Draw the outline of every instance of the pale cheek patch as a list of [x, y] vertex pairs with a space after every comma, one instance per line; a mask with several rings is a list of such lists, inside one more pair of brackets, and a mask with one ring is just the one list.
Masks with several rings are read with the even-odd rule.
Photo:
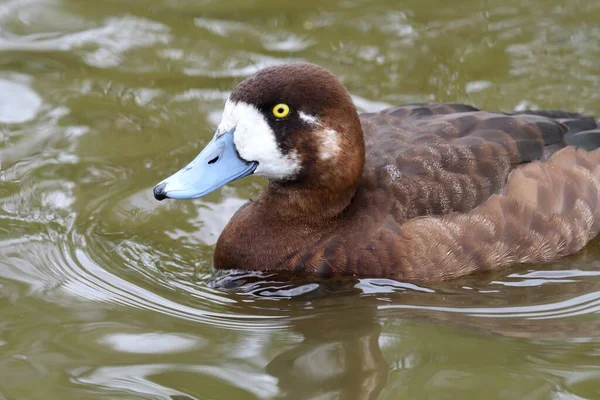
[[320, 153], [319, 154], [321, 159], [326, 160], [336, 157], [340, 151], [339, 142], [339, 136], [338, 132], [332, 129], [327, 129], [318, 132], [321, 137]]
[[305, 122], [312, 125], [319, 125], [319, 118], [313, 115], [309, 115], [301, 111], [299, 113], [299, 118], [303, 120]]
[[301, 166], [301, 161], [296, 151], [292, 151], [284, 155], [280, 150], [274, 133], [263, 116], [257, 108], [244, 102], [232, 102], [228, 100], [224, 109], [222, 120], [217, 130], [218, 134], [223, 134], [235, 126], [234, 143], [239, 154], [245, 161], [258, 161], [258, 167], [253, 174], [273, 179], [290, 179], [297, 175]]

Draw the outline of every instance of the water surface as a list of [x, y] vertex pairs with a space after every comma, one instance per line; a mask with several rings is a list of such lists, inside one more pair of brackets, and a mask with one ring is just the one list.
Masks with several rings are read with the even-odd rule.
[[600, 241], [594, 241], [580, 254], [554, 263], [525, 267], [424, 286], [382, 279], [280, 282], [268, 277], [215, 275], [211, 270], [212, 249], [222, 227], [241, 203], [258, 192], [264, 181], [254, 178], [235, 183], [197, 201], [156, 203], [150, 191], [153, 185], [191, 160], [211, 137], [228, 93], [239, 80], [267, 65], [300, 60], [321, 64], [341, 77], [361, 111], [379, 110], [387, 105], [419, 101], [459, 101], [494, 110], [533, 108], [561, 109], [600, 114], [600, 5], [597, 1], [505, 0], [446, 2], [421, 0], [255, 1], [210, 0], [3, 0], [0, 4], [0, 368], [0, 399], [600, 399]]

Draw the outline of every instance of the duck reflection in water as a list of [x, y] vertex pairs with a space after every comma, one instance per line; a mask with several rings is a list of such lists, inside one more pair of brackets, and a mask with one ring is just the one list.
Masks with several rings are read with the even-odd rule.
[[[585, 269], [592, 273], [597, 269], [597, 255], [584, 251], [572, 259], [581, 266], [581, 278], [571, 277], [569, 282], [562, 282], [560, 295], [549, 278], [544, 285], [536, 277], [537, 286], [519, 287], [519, 283], [527, 284], [527, 277], [521, 274], [488, 274], [484, 283], [480, 277], [467, 277], [461, 280], [434, 285], [422, 286], [382, 279], [350, 279], [277, 281], [273, 276], [248, 278], [244, 273], [218, 278], [217, 287], [257, 296], [255, 306], [262, 307], [268, 296], [278, 298], [277, 311], [286, 315], [281, 322], [286, 326], [285, 343], [271, 349], [265, 369], [267, 374], [276, 378], [280, 397], [296, 399], [376, 399], [382, 394], [391, 372], [414, 391], [417, 385], [415, 380], [425, 384], [430, 380], [435, 381], [431, 390], [441, 390], [447, 376], [464, 376], [466, 380], [475, 379], [477, 373], [460, 369], [458, 360], [468, 356], [484, 366], [487, 358], [467, 351], [473, 339], [494, 341], [493, 335], [505, 336], [502, 346], [494, 351], [500, 363], [525, 366], [541, 361], [550, 354], [593, 351], [593, 345], [576, 339], [567, 347], [553, 344], [556, 338], [589, 338], [597, 335], [600, 330], [598, 322], [581, 320], [580, 309], [586, 302], [582, 295], [581, 305], [573, 304], [573, 295], [593, 289], [584, 275]], [[530, 360], [525, 353], [516, 352], [509, 357], [502, 353], [523, 346], [523, 339], [532, 339], [530, 351], [537, 355], [538, 360]], [[558, 264], [546, 267], [546, 275], [556, 277], [572, 272]], [[452, 330], [460, 330], [464, 339], [454, 348], [446, 346]], [[547, 318], [557, 309], [564, 314], [556, 318]], [[567, 316], [569, 308], [574, 312], [573, 319]], [[584, 268], [586, 260], [591, 262]]]
[[262, 298], [273, 297], [280, 299], [277, 308], [285, 311], [289, 319], [287, 326], [290, 337], [298, 336], [302, 339], [276, 354], [266, 366], [266, 372], [277, 379], [281, 397], [294, 399], [377, 399], [386, 385], [391, 365], [384, 357], [380, 344], [382, 325], [377, 319], [376, 299], [362, 296], [363, 292], [359, 287], [359, 279], [347, 278], [316, 280], [274, 281], [267, 277], [252, 274], [227, 272], [219, 276], [212, 285], [224, 289], [249, 292]]
[[383, 355], [379, 345], [381, 326], [376, 320], [373, 309], [355, 310], [348, 310], [342, 312], [336, 311], [319, 326], [310, 320], [300, 319], [294, 322], [294, 330], [304, 336], [303, 341], [286, 351], [276, 356], [267, 366], [267, 372], [279, 380], [279, 387], [282, 393], [293, 394], [293, 398], [311, 399], [324, 398], [349, 399], [377, 399], [386, 384], [389, 371], [389, 366]]

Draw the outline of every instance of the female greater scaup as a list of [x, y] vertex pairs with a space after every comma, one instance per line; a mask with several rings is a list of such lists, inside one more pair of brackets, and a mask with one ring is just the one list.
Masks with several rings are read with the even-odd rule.
[[231, 92], [214, 138], [190, 164], [153, 188], [157, 200], [198, 198], [234, 180], [253, 174], [268, 177], [270, 182], [258, 197], [238, 210], [220, 236], [215, 251], [214, 264], [217, 269], [243, 269], [325, 275], [351, 275], [427, 281], [450, 279], [479, 270], [490, 270], [511, 264], [546, 261], [577, 252], [600, 231], [600, 149], [600, 123], [592, 117], [560, 111], [528, 111], [520, 113], [494, 113], [459, 104], [417, 104], [400, 106], [359, 116], [346, 89], [334, 75], [319, 66], [302, 63], [265, 68], [244, 80]]

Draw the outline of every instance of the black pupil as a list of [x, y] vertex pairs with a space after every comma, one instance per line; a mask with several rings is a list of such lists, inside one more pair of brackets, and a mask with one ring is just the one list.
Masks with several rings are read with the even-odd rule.
[[278, 112], [279, 114], [283, 114], [284, 110], [283, 108], [278, 108]]

